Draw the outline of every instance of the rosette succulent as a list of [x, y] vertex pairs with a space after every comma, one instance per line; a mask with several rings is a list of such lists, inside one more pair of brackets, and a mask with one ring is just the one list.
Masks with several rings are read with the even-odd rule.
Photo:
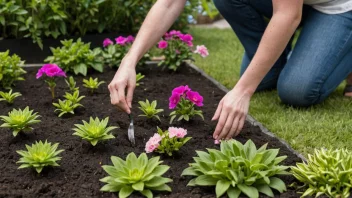
[[140, 107], [138, 107], [143, 113], [144, 114], [138, 116], [143, 116], [148, 118], [150, 119], [154, 117], [160, 121], [160, 117], [157, 114], [164, 111], [163, 109], [156, 109], [157, 105], [157, 101], [155, 99], [151, 104], [147, 98], [146, 101], [139, 101]]
[[146, 77], [144, 76], [146, 75], [143, 75], [140, 73], [139, 72], [136, 76], [136, 85], [137, 87], [141, 85], [139, 84], [144, 84], [139, 82]]
[[244, 145], [235, 140], [221, 141], [220, 150], [212, 149], [207, 149], [209, 152], [197, 151], [198, 157], [194, 157], [194, 163], [191, 163], [190, 166], [183, 171], [182, 175], [188, 175], [197, 177], [188, 182], [188, 186], [215, 186], [216, 197], [220, 197], [226, 193], [231, 198], [237, 198], [242, 193], [251, 198], [258, 198], [260, 192], [270, 197], [274, 197], [272, 189], [275, 189], [281, 193], [286, 190], [285, 183], [280, 179], [274, 176], [278, 175], [287, 174], [286, 169], [289, 167], [278, 165], [287, 157], [285, 156], [277, 157], [279, 150], [277, 149], [266, 149], [266, 144], [259, 148], [258, 150], [252, 141], [248, 140]]
[[16, 163], [20, 163], [19, 169], [26, 168], [35, 168], [35, 169], [39, 174], [45, 166], [60, 166], [56, 162], [62, 159], [58, 155], [65, 150], [57, 150], [59, 143], [54, 143], [56, 144], [48, 143], [46, 140], [45, 142], [39, 141], [40, 142], [36, 142], [30, 146], [26, 145], [27, 151], [22, 150], [16, 151], [21, 157], [19, 161]]
[[63, 101], [59, 99], [58, 103], [53, 103], [53, 106], [56, 107], [55, 112], [58, 111], [60, 112], [58, 116], [59, 117], [63, 116], [65, 114], [69, 113], [74, 114], [74, 110], [79, 107], [83, 107], [83, 105], [79, 103], [73, 103], [73, 102], [69, 100], [65, 100]]
[[80, 96], [79, 90], [77, 88], [77, 90], [72, 93], [74, 94], [71, 94], [67, 92], [65, 93], [64, 98], [70, 101], [74, 104], [78, 104], [84, 97], [85, 99], [85, 96]]
[[126, 158], [126, 161], [118, 157], [112, 156], [111, 159], [113, 166], [103, 165], [103, 169], [110, 175], [100, 180], [100, 182], [108, 183], [101, 188], [101, 191], [112, 192], [119, 192], [119, 198], [126, 198], [135, 191], [136, 191], [148, 198], [154, 197], [152, 191], [167, 191], [171, 192], [171, 188], [166, 184], [172, 182], [172, 180], [161, 176], [171, 167], [165, 165], [161, 165], [162, 162], [159, 157], [155, 157], [148, 159], [147, 155], [143, 152], [138, 158], [134, 153], [130, 153]]
[[99, 88], [100, 85], [106, 83], [103, 81], [99, 81], [98, 78], [92, 79], [94, 78], [90, 77], [89, 80], [85, 79], [83, 79], [83, 84], [84, 82], [83, 86], [91, 90], [91, 93], [94, 93], [95, 90]]
[[76, 87], [76, 82], [73, 77], [74, 76], [70, 76], [69, 79], [70, 80], [66, 80], [65, 78], [65, 83], [66, 83], [70, 90], [71, 91], [73, 92], [79, 90], [79, 87]]
[[41, 121], [37, 119], [40, 117], [37, 113], [33, 113], [33, 110], [29, 110], [29, 107], [27, 107], [23, 110], [19, 109], [18, 110], [14, 109], [10, 112], [9, 111], [8, 116], [0, 116], [1, 120], [4, 122], [0, 127], [4, 127], [9, 128], [13, 130], [13, 136], [17, 136], [18, 133], [22, 131], [30, 131], [34, 129], [30, 126]]
[[76, 132], [72, 134], [78, 136], [83, 139], [88, 141], [94, 146], [100, 141], [111, 139], [115, 138], [116, 137], [111, 134], [111, 131], [119, 127], [112, 126], [108, 127], [107, 124], [108, 126], [109, 117], [106, 118], [100, 121], [99, 118], [92, 119], [94, 118], [90, 117], [90, 119], [89, 123], [83, 120], [83, 125], [81, 124], [75, 124], [75, 128], [72, 129]]
[[0, 91], [0, 101], [5, 101], [9, 104], [13, 104], [13, 103], [15, 99], [16, 98], [22, 96], [21, 93], [17, 92], [11, 93], [13, 92], [12, 88], [11, 90], [8, 91], [10, 92], [4, 92]]

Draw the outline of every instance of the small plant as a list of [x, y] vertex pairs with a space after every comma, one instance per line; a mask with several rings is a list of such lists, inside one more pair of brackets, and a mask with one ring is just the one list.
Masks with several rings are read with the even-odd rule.
[[42, 141], [36, 142], [30, 146], [26, 145], [27, 151], [22, 150], [16, 151], [21, 156], [20, 161], [16, 162], [21, 164], [19, 168], [19, 169], [26, 168], [34, 168], [38, 172], [36, 173], [41, 173], [42, 169], [46, 166], [60, 166], [56, 162], [62, 159], [58, 155], [65, 150], [57, 150], [59, 143], [52, 144], [47, 142], [47, 140], [43, 143]]
[[179, 150], [181, 147], [191, 139], [191, 137], [185, 137], [187, 134], [187, 130], [182, 128], [169, 127], [168, 131], [163, 132], [158, 126], [158, 133], [155, 133], [153, 137], [152, 136], [146, 144], [146, 148], [145, 149], [147, 153], [156, 152], [169, 155], [170, 156], [172, 156], [172, 153]]
[[188, 182], [188, 186], [215, 186], [216, 197], [220, 197], [226, 193], [231, 198], [238, 198], [242, 192], [250, 198], [259, 198], [259, 192], [271, 197], [275, 197], [271, 189], [275, 189], [281, 193], [286, 190], [285, 183], [280, 179], [274, 176], [278, 175], [289, 174], [285, 171], [288, 167], [279, 165], [279, 163], [286, 159], [286, 156], [277, 157], [279, 150], [277, 149], [266, 149], [266, 144], [257, 150], [255, 144], [249, 139], [244, 145], [235, 140], [231, 140], [227, 141], [221, 141], [220, 150], [212, 149], [207, 149], [209, 152], [197, 151], [198, 157], [194, 157], [194, 163], [191, 163], [190, 166], [183, 171], [182, 175], [188, 175], [197, 177]]
[[5, 101], [9, 104], [13, 104], [15, 98], [22, 96], [22, 94], [18, 92], [12, 93], [12, 89], [10, 90], [8, 91], [10, 92], [4, 92], [0, 91], [0, 97], [1, 95], [0, 101]]
[[94, 93], [95, 90], [99, 88], [100, 85], [105, 83], [105, 81], [98, 81], [98, 78], [92, 79], [94, 78], [90, 77], [89, 80], [85, 79], [83, 79], [83, 84], [84, 82], [83, 86], [91, 90], [91, 93]]
[[160, 117], [157, 114], [164, 111], [163, 109], [156, 109], [157, 105], [157, 101], [155, 99], [151, 104], [147, 98], [146, 101], [140, 101], [138, 102], [140, 105], [139, 109], [143, 111], [144, 114], [138, 116], [144, 116], [150, 119], [152, 119], [154, 117], [160, 121]]
[[154, 197], [152, 191], [167, 191], [171, 192], [171, 188], [166, 184], [172, 182], [172, 180], [161, 176], [171, 167], [165, 165], [161, 165], [162, 161], [159, 161], [160, 157], [154, 157], [148, 160], [147, 154], [143, 153], [138, 157], [133, 153], [131, 153], [126, 157], [126, 161], [118, 157], [112, 156], [111, 159], [113, 166], [103, 165], [103, 169], [110, 175], [100, 180], [100, 182], [108, 183], [101, 188], [101, 191], [112, 192], [119, 192], [119, 198], [126, 198], [135, 191], [139, 192], [143, 195], [148, 198]]
[[78, 89], [72, 94], [71, 94], [67, 92], [65, 93], [64, 98], [70, 101], [74, 104], [76, 104], [80, 103], [80, 102], [84, 97], [85, 99], [85, 96], [81, 96], [78, 94], [80, 94]]
[[14, 109], [10, 112], [9, 111], [8, 116], [0, 116], [1, 120], [4, 122], [0, 127], [4, 127], [9, 128], [13, 130], [13, 136], [16, 137], [19, 132], [24, 131], [30, 131], [34, 129], [30, 126], [32, 125], [40, 122], [41, 121], [36, 119], [40, 117], [40, 116], [35, 113], [33, 113], [33, 110], [29, 110], [29, 107], [27, 107], [23, 110], [19, 109], [18, 110]]
[[90, 49], [90, 43], [85, 44], [80, 38], [74, 43], [72, 39], [61, 41], [63, 46], [55, 49], [51, 48], [53, 55], [46, 58], [45, 62], [56, 63], [62, 67], [66, 72], [72, 72], [77, 75], [81, 74], [86, 77], [87, 71], [90, 67], [96, 70], [96, 71], [103, 72], [103, 64], [102, 60], [100, 56], [101, 52], [100, 47], [93, 50]]
[[302, 187], [307, 189], [305, 191], [301, 197], [312, 196], [315, 194], [316, 197], [323, 195], [333, 198], [337, 197], [342, 198], [346, 198], [350, 197], [350, 192], [352, 185], [352, 153], [346, 149], [339, 149], [333, 150], [319, 149], [321, 150], [316, 149], [313, 155], [308, 154], [308, 161], [303, 163], [297, 163], [296, 167], [291, 167], [291, 171], [294, 177], [305, 185]]
[[[9, 55], [9, 51], [5, 51], [7, 52], [0, 52], [0, 86], [6, 89], [10, 89], [15, 83], [17, 81], [22, 81], [25, 79], [21, 76], [27, 72], [21, 67], [24, 65], [24, 61], [21, 61], [20, 57], [16, 55], [15, 54], [11, 56]], [[0, 25], [1, 23], [1, 15], [0, 17]]]
[[74, 76], [70, 76], [68, 82], [65, 78], [65, 81], [71, 92], [75, 92], [75, 91], [79, 90], [79, 87], [76, 87], [76, 82], [73, 77]]
[[83, 139], [88, 141], [94, 146], [100, 141], [116, 138], [111, 134], [111, 131], [117, 128], [119, 128], [114, 126], [107, 127], [109, 119], [109, 117], [105, 118], [105, 119], [100, 121], [99, 118], [92, 119], [94, 118], [90, 117], [90, 120], [88, 124], [86, 121], [82, 121], [83, 125], [79, 124], [75, 124], [76, 128], [72, 129], [76, 132], [72, 134], [78, 136]]
[[52, 95], [53, 100], [55, 97], [55, 88], [56, 86], [55, 77], [65, 77], [66, 79], [66, 75], [65, 73], [58, 65], [54, 64], [46, 64], [40, 68], [37, 73], [36, 76], [37, 79], [41, 78], [44, 75], [44, 73], [46, 78], [45, 81], [48, 85]]
[[175, 118], [179, 115], [178, 121], [182, 120], [183, 119], [187, 121], [192, 117], [196, 115], [200, 116], [204, 121], [204, 118], [201, 110], [196, 110], [194, 107], [195, 105], [199, 107], [203, 106], [203, 98], [198, 92], [192, 91], [187, 85], [185, 86], [180, 86], [173, 89], [171, 97], [169, 99], [169, 109], [176, 109], [176, 110], [170, 113], [171, 118], [170, 120], [170, 124], [172, 123]]
[[59, 99], [58, 103], [53, 103], [53, 106], [56, 107], [56, 108], [55, 112], [58, 111], [61, 113], [57, 116], [59, 117], [63, 116], [65, 114], [69, 113], [74, 114], [74, 110], [78, 107], [82, 107], [84, 106], [79, 103], [74, 104], [73, 102], [69, 100], [65, 100], [63, 101]]
[[[192, 50], [193, 44], [193, 39], [192, 35], [188, 34], [183, 34], [179, 31], [173, 30], [164, 35], [162, 39], [158, 44], [158, 48], [162, 50], [161, 54], [166, 58], [160, 62], [157, 66], [163, 66], [168, 68], [168, 69], [176, 71], [181, 65], [185, 60], [193, 60], [193, 54]], [[207, 48], [203, 45], [201, 46], [197, 46], [197, 49], [193, 52], [199, 54], [203, 57], [205, 57], [209, 55]]]
[[137, 87], [141, 85], [139, 84], [143, 84], [138, 82], [142, 81], [141, 80], [145, 78], [145, 75], [143, 75], [140, 73], [139, 72], [136, 76], [136, 85]]

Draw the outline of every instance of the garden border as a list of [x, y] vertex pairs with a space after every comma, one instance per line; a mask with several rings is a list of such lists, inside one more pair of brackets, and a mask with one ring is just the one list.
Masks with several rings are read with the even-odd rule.
[[[256, 120], [256, 119], [249, 115], [247, 115], [246, 120], [255, 126], [259, 127], [261, 132], [269, 136], [277, 139], [290, 151], [305, 162], [307, 161], [305, 157], [297, 151], [292, 148], [286, 141], [278, 137], [268, 129], [262, 124]], [[186, 65], [191, 68], [195, 70], [210, 81], [221, 90], [225, 92], [225, 93], [229, 92], [229, 89], [228, 89], [223, 85], [219, 82], [207, 74], [201, 69], [194, 64], [190, 62], [186, 62], [185, 66]], [[39, 67], [43, 65], [44, 63], [40, 64], [26, 64], [22, 67], [28, 67], [26, 68], [35, 67]], [[155, 64], [159, 62], [160, 61], [147, 61], [146, 64]]]

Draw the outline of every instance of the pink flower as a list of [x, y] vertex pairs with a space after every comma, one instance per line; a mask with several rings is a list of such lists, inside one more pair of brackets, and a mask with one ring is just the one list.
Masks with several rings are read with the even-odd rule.
[[176, 54], [180, 54], [181, 52], [180, 51], [176, 49], [175, 52]]
[[155, 133], [153, 137], [150, 138], [146, 144], [145, 150], [147, 153], [151, 153], [152, 152], [160, 146], [160, 141], [162, 140], [161, 136], [157, 133]]
[[176, 94], [172, 94], [170, 98], [169, 99], [169, 109], [173, 109], [176, 108], [176, 107], [180, 100], [180, 95]]
[[168, 40], [172, 39], [172, 35], [168, 34], [170, 33], [165, 33], [164, 38], [166, 39], [164, 40]]
[[112, 40], [108, 38], [106, 38], [103, 42], [103, 47], [108, 47], [106, 46], [113, 45], [114, 44]]
[[49, 77], [53, 78], [54, 77], [66, 77], [66, 75], [65, 73], [58, 65], [54, 64], [45, 64], [39, 69], [36, 75], [36, 78], [39, 79], [44, 74]]
[[209, 54], [208, 49], [203, 45], [198, 46], [200, 45], [198, 45], [196, 50], [193, 52], [199, 54], [204, 58], [208, 56]]
[[135, 39], [132, 35], [129, 35], [126, 39], [126, 43], [133, 43]]
[[189, 85], [184, 85], [186, 86], [180, 86], [173, 89], [172, 94], [173, 95], [177, 95], [181, 96], [185, 94], [187, 92], [192, 90], [187, 86]]
[[182, 33], [180, 31], [172, 30], [169, 32], [170, 37], [171, 36], [178, 36], [178, 37], [182, 36]]
[[193, 47], [193, 42], [192, 41], [188, 41], [186, 44], [190, 47]]
[[169, 134], [170, 139], [171, 138], [175, 137], [180, 138], [184, 138], [187, 134], [187, 130], [182, 128], [171, 127], [170, 126], [168, 130]]
[[185, 35], [180, 36], [180, 38], [183, 42], [187, 43], [193, 41], [193, 39], [192, 35], [188, 34], [183, 34]]
[[116, 43], [123, 46], [124, 45], [126, 44], [127, 40], [127, 38], [120, 36], [119, 37], [115, 39]]
[[189, 91], [185, 94], [187, 94], [187, 97], [191, 102], [200, 107], [201, 106], [203, 106], [203, 97], [197, 92], [191, 91]]
[[214, 140], [214, 144], [220, 144], [220, 141], [218, 140]]
[[158, 48], [163, 49], [167, 48], [168, 46], [168, 42], [163, 40], [158, 43]]

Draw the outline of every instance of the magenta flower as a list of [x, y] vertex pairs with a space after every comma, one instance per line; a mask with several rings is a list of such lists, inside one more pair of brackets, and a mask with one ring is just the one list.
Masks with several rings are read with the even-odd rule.
[[183, 42], [188, 43], [193, 41], [193, 39], [192, 35], [188, 34], [183, 34], [185, 35], [180, 36], [180, 38]]
[[208, 56], [209, 54], [208, 50], [204, 45], [200, 45], [199, 47], [199, 44], [194, 52], [195, 53], [199, 54], [204, 58]]
[[158, 43], [158, 48], [163, 49], [167, 48], [168, 46], [168, 42], [163, 40]]
[[146, 153], [150, 153], [152, 152], [160, 146], [160, 142], [162, 139], [162, 137], [157, 133], [155, 133], [153, 137], [150, 138], [146, 144], [146, 145], [145, 149]]
[[172, 39], [173, 36], [168, 33], [164, 33], [166, 34], [164, 36], [165, 40], [169, 40]]
[[180, 95], [176, 94], [172, 94], [170, 98], [169, 99], [169, 109], [172, 109], [176, 108], [177, 104], [178, 104], [181, 98]]
[[119, 37], [115, 39], [116, 43], [123, 46], [124, 45], [126, 44], [127, 40], [127, 38], [120, 36]]
[[191, 102], [200, 107], [201, 106], [203, 106], [203, 97], [197, 92], [191, 91], [189, 91], [185, 94], [187, 94], [187, 97]]
[[135, 39], [132, 35], [129, 35], [126, 39], [126, 43], [133, 43]]
[[183, 34], [179, 31], [173, 30], [172, 29], [169, 33], [170, 36], [176, 36], [181, 37], [182, 35]]
[[172, 95], [177, 95], [181, 96], [185, 94], [187, 92], [192, 90], [187, 86], [189, 85], [184, 85], [186, 86], [181, 86], [177, 87], [172, 90]]
[[36, 75], [36, 78], [39, 79], [44, 74], [49, 77], [53, 78], [54, 77], [66, 77], [66, 75], [65, 73], [58, 65], [54, 64], [45, 64], [39, 69]]
[[187, 130], [182, 128], [171, 127], [170, 126], [168, 130], [169, 132], [169, 138], [177, 137], [178, 138], [184, 138], [187, 134]]
[[112, 40], [108, 38], [106, 38], [103, 42], [103, 47], [108, 47], [106, 46], [113, 45], [114, 44]]

